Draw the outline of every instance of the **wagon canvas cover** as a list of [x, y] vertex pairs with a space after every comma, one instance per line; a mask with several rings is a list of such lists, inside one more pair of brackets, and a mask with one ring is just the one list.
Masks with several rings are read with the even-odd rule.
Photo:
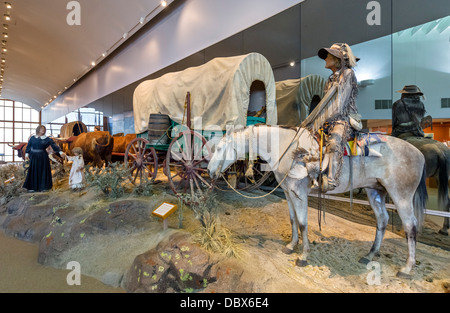
[[180, 124], [182, 123], [185, 110], [184, 106], [187, 92], [191, 93], [191, 120], [194, 130], [198, 124], [201, 116], [201, 126], [203, 130], [215, 125], [226, 131], [226, 124], [241, 125], [245, 126], [250, 97], [250, 87], [254, 81], [260, 81], [264, 83], [266, 92], [267, 125], [277, 125], [276, 95], [274, 75], [270, 64], [265, 57], [257, 53], [249, 54], [235, 57], [217, 58], [201, 66], [189, 68], [183, 71], [166, 74], [157, 79], [145, 81], [138, 85], [134, 93], [133, 104], [136, 134], [147, 131], [150, 114], [167, 114], [171, 119]]
[[276, 82], [276, 96], [278, 115], [278, 125], [295, 126], [299, 126], [304, 119], [308, 116], [309, 112], [310, 104], [314, 96], [316, 95], [322, 98], [324, 94], [324, 88], [326, 83], [325, 79], [318, 75], [311, 75], [297, 79], [293, 79]]

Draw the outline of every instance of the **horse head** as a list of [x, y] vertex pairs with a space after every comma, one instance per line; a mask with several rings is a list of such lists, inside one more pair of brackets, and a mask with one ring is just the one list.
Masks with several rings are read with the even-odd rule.
[[[211, 159], [208, 165], [208, 169], [210, 177], [214, 179], [218, 178], [220, 174], [224, 172], [241, 157], [245, 156], [246, 148], [245, 135], [245, 131], [239, 130], [228, 133], [220, 141], [215, 147], [215, 150]], [[245, 140], [238, 140], [243, 139]]]

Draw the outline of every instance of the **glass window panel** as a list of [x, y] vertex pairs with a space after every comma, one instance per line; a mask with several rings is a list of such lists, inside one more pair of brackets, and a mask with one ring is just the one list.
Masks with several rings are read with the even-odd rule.
[[83, 123], [85, 123], [86, 125], [90, 124], [88, 125], [95, 125], [95, 115], [93, 114], [83, 114], [83, 119], [82, 117]]
[[13, 118], [13, 108], [11, 107], [5, 107], [5, 115], [4, 119], [7, 120], [12, 120]]
[[28, 142], [28, 138], [29, 138], [31, 134], [30, 130], [26, 130], [24, 129], [22, 134], [22, 138], [19, 139], [21, 139], [20, 142]]
[[8, 142], [12, 142], [13, 134], [13, 130], [8, 128], [6, 128], [5, 131], [5, 140], [3, 141]]
[[14, 106], [17, 108], [23, 108], [23, 104], [20, 102], [16, 102], [18, 101], [14, 102]]
[[4, 120], [5, 119], [4, 110], [4, 106], [0, 106], [0, 120]]
[[18, 128], [14, 129], [14, 137], [15, 141], [20, 141], [22, 140], [22, 136], [23, 130], [21, 129], [16, 129]]
[[0, 128], [4, 128], [5, 123], [4, 122], [0, 122]]
[[39, 122], [39, 112], [33, 109], [29, 110], [31, 111], [31, 116], [30, 121], [35, 122]]
[[15, 122], [17, 123], [14, 123], [15, 128], [19, 128], [19, 129], [23, 128], [23, 123]]
[[5, 100], [5, 106], [12, 107], [13, 106], [13, 102], [9, 100]]
[[0, 154], [4, 154], [5, 152], [5, 147], [8, 145], [4, 144], [0, 144]]
[[68, 123], [73, 122], [78, 120], [78, 114], [73, 112], [71, 114], [70, 112], [67, 116]]
[[6, 155], [4, 160], [6, 161], [4, 162], [13, 162], [13, 156], [11, 155]]
[[13, 123], [11, 122], [5, 122], [5, 127], [8, 128], [13, 128]]
[[16, 116], [16, 121], [23, 121], [27, 122], [30, 121], [30, 110], [28, 109], [21, 109], [22, 111], [22, 119], [18, 119]]
[[5, 135], [5, 130], [4, 128], [0, 128], [0, 142], [4, 142], [5, 140], [4, 141]]

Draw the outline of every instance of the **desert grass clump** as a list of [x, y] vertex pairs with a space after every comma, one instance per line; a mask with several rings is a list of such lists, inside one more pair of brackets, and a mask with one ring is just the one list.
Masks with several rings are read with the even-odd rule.
[[25, 173], [24, 169], [21, 165], [11, 164], [0, 166], [0, 204], [8, 203], [12, 199], [24, 193], [23, 185], [25, 180]]
[[102, 191], [105, 196], [111, 199], [116, 199], [121, 197], [125, 194], [125, 190], [124, 183], [127, 178], [129, 174], [129, 171], [125, 165], [121, 163], [117, 162], [111, 164], [107, 167], [105, 167], [99, 170], [88, 166], [85, 169], [85, 177], [87, 185], [92, 186], [101, 191]]
[[206, 194], [182, 195], [184, 202], [189, 203], [189, 207], [194, 213], [196, 218], [200, 223], [202, 227], [194, 231], [193, 240], [203, 248], [209, 252], [225, 254], [228, 257], [234, 257], [238, 258], [240, 253], [240, 249], [238, 244], [236, 235], [230, 230], [222, 225], [219, 218], [220, 208], [213, 194], [211, 192]]

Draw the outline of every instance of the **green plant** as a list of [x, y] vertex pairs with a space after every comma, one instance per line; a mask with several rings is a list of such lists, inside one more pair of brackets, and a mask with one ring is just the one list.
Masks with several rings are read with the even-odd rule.
[[116, 199], [121, 197], [125, 194], [124, 182], [127, 178], [129, 174], [129, 171], [124, 164], [117, 162], [111, 164], [107, 167], [100, 169], [101, 170], [88, 167], [85, 168], [85, 178], [87, 184], [96, 188], [101, 191], [109, 198]]
[[153, 186], [154, 186], [152, 181], [148, 179], [143, 180], [139, 185], [134, 186], [133, 190], [133, 194], [140, 196], [151, 196], [153, 193]]

